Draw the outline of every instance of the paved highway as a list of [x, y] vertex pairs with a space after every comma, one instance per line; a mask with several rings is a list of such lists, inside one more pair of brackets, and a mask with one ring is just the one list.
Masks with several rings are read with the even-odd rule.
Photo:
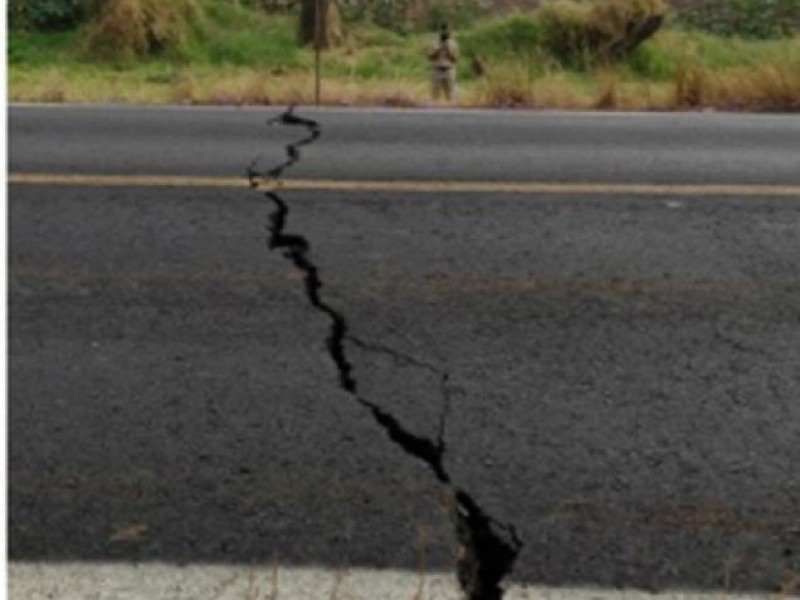
[[[307, 150], [306, 159], [292, 170], [291, 177], [399, 180], [593, 181], [796, 184], [800, 176], [800, 120], [793, 116], [700, 114], [622, 114], [477, 111], [382, 111], [349, 109], [316, 111], [310, 108], [304, 114], [325, 119], [325, 135]], [[293, 132], [277, 127], [263, 128], [265, 110], [249, 108], [137, 108], [118, 106], [79, 106], [42, 109], [12, 105], [9, 111], [9, 167], [13, 171], [219, 175], [237, 175], [257, 155], [268, 165], [283, 158], [281, 145], [292, 139]]]
[[[418, 434], [435, 438], [443, 405], [440, 372], [447, 372], [446, 469], [495, 518], [515, 524], [525, 545], [511, 577], [521, 581], [571, 585], [773, 590], [800, 567], [800, 127], [795, 117], [761, 116], [307, 110], [322, 123], [322, 136], [286, 176], [307, 181], [404, 181], [403, 189], [294, 189], [281, 194], [290, 207], [288, 230], [308, 237], [327, 301], [347, 318], [352, 335], [392, 352], [346, 346], [361, 392]], [[300, 135], [296, 129], [263, 126], [278, 110], [103, 107], [10, 107], [9, 222], [9, 550], [11, 560], [95, 560], [264, 562], [416, 568], [422, 553], [430, 569], [452, 569], [453, 538], [445, 494], [425, 466], [399, 450], [340, 386], [325, 346], [329, 323], [308, 305], [299, 273], [265, 242], [272, 205], [245, 185], [110, 185], [96, 174], [238, 177], [255, 154], [268, 166], [283, 159], [282, 144]], [[592, 183], [579, 193], [565, 185], [537, 193], [430, 191], [438, 180], [480, 183], [494, 181]], [[38, 183], [13, 183], [21, 173], [56, 176]], [[679, 194], [681, 183], [730, 187]], [[79, 186], [58, 179], [69, 172], [90, 175]], [[608, 184], [666, 184], [623, 191]]]

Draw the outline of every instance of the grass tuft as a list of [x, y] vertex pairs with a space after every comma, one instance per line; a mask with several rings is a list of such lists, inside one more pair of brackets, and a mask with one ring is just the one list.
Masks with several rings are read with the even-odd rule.
[[591, 4], [574, 0], [557, 0], [540, 8], [537, 14], [542, 30], [542, 43], [551, 54], [565, 65], [575, 68], [588, 68], [599, 62], [609, 62], [629, 55], [660, 28], [667, 8], [662, 0], [597, 0]]
[[201, 6], [194, 0], [171, 0], [167, 2], [160, 0], [107, 0], [99, 5], [94, 17], [86, 28], [85, 49], [90, 58], [102, 60], [119, 60], [128, 61], [135, 58], [155, 55], [179, 48], [186, 40], [191, 22], [198, 20], [201, 16]]
[[532, 85], [527, 77], [513, 74], [497, 77], [492, 77], [483, 82], [478, 92], [476, 100], [479, 105], [500, 108], [532, 108], [536, 106], [536, 99]]
[[603, 110], [616, 109], [620, 107], [620, 99], [619, 80], [617, 75], [613, 73], [605, 73], [598, 78], [598, 93], [593, 103], [593, 108]]
[[706, 69], [694, 66], [682, 69], [676, 74], [675, 81], [675, 100], [674, 105], [678, 108], [696, 108], [702, 106], [708, 98], [709, 92], [709, 73]]

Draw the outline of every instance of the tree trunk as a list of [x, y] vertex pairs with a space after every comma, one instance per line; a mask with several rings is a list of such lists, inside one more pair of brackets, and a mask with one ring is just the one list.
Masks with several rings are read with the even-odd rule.
[[[325, 49], [342, 44], [342, 34], [340, 14], [335, 0], [302, 0], [300, 17], [299, 40], [302, 45], [314, 44], [317, 40], [321, 49]], [[315, 38], [319, 29], [319, 40]], [[319, 11], [319, 22], [317, 22]]]

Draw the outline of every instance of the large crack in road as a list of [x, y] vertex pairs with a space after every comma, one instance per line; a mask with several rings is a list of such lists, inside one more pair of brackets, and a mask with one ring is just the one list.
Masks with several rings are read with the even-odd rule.
[[[444, 463], [447, 448], [445, 440], [447, 418], [451, 408], [448, 388], [449, 374], [444, 370], [380, 344], [365, 342], [352, 335], [345, 315], [327, 303], [321, 294], [322, 282], [318, 268], [310, 258], [311, 244], [303, 235], [286, 231], [290, 208], [274, 189], [264, 190], [264, 196], [276, 207], [269, 217], [267, 245], [269, 250], [282, 250], [284, 256], [302, 273], [307, 298], [313, 308], [330, 319], [330, 329], [326, 341], [327, 351], [337, 370], [340, 387], [361, 406], [369, 411], [374, 421], [396, 445], [409, 455], [421, 460], [430, 468], [437, 480], [449, 490], [452, 501], [450, 513], [458, 545], [457, 562], [457, 578], [466, 598], [470, 600], [499, 600], [503, 595], [502, 581], [511, 570], [523, 545], [513, 525], [502, 523], [487, 513], [472, 496], [454, 482]], [[442, 407], [437, 435], [432, 439], [412, 432], [387, 410], [360, 395], [354, 369], [347, 356], [346, 346], [348, 342], [366, 351], [383, 353], [399, 361], [432, 371], [439, 376]], [[251, 188], [259, 190], [264, 182], [273, 185], [280, 181], [285, 171], [300, 160], [300, 148], [317, 140], [322, 133], [318, 121], [298, 116], [291, 107], [267, 123], [303, 127], [308, 131], [308, 136], [286, 146], [287, 161], [262, 172], [255, 161], [246, 169]]]

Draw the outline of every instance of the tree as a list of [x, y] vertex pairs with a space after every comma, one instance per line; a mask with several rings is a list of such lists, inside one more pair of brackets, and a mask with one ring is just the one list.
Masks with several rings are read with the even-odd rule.
[[9, 0], [7, 7], [8, 24], [10, 29], [58, 30], [73, 28], [83, 21], [86, 15], [86, 2], [82, 0]]
[[[340, 14], [336, 0], [302, 0], [301, 4], [299, 38], [301, 45], [312, 44], [317, 41], [321, 49], [325, 49], [341, 44], [343, 39]], [[317, 31], [320, 35], [317, 40]]]

